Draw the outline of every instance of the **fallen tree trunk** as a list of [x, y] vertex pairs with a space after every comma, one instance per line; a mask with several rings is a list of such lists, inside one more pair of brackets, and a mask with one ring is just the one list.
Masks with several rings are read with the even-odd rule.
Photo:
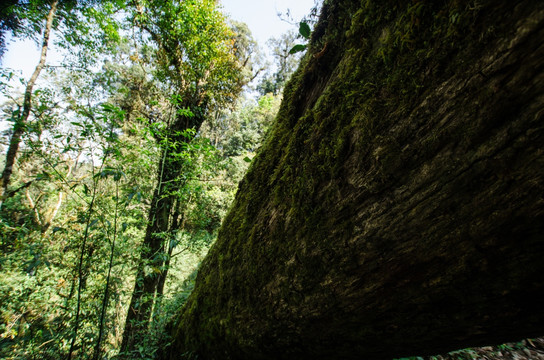
[[239, 188], [234, 205], [223, 224], [219, 237], [200, 269], [193, 294], [172, 325], [173, 343], [162, 353], [162, 359], [177, 359], [183, 354], [205, 359], [378, 359], [439, 353], [463, 347], [496, 343], [544, 334], [544, 121], [544, 3], [532, 1], [410, 2], [340, 0], [326, 1], [303, 63], [286, 89], [277, 122]]

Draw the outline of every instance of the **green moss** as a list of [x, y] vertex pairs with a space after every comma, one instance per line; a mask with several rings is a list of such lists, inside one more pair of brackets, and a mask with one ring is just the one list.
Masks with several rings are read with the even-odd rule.
[[[358, 154], [361, 168], [376, 168], [384, 179], [393, 176], [403, 161], [402, 146], [387, 136], [397, 119], [409, 116], [429, 85], [447, 78], [461, 67], [462, 53], [478, 52], [473, 48], [459, 48], [458, 43], [479, 44], [485, 22], [478, 23], [478, 14], [483, 8], [491, 12], [490, 0], [471, 7], [460, 1], [421, 2], [365, 1], [326, 2], [321, 22], [317, 26], [308, 52], [285, 90], [283, 102], [274, 125], [238, 190], [235, 203], [223, 223], [218, 240], [198, 276], [195, 292], [184, 311], [179, 327], [188, 337], [197, 336], [193, 348], [199, 348], [198, 342], [225, 342], [227, 348], [237, 343], [251, 344], [259, 341], [259, 324], [241, 324], [257, 306], [259, 296], [253, 292], [272, 281], [272, 276], [295, 279], [303, 289], [312, 289], [329, 269], [321, 265], [327, 256], [334, 256], [334, 245], [320, 241], [319, 234], [337, 233], [339, 240], [344, 242], [354, 227], [350, 221], [328, 221], [353, 212], [348, 203], [335, 218], [327, 213], [339, 196], [334, 183], [345, 168], [346, 161], [354, 154]], [[303, 295], [294, 295], [289, 281], [278, 281], [276, 290], [278, 298], [296, 302], [303, 302]], [[282, 219], [276, 230], [270, 229], [271, 211]], [[368, 191], [378, 192], [382, 183], [377, 180], [369, 185]], [[280, 268], [289, 261], [302, 261], [304, 266], [290, 267]], [[313, 56], [327, 45], [326, 51], [319, 57]], [[437, 146], [438, 142], [430, 140], [428, 146]], [[268, 315], [275, 313], [271, 304]]]

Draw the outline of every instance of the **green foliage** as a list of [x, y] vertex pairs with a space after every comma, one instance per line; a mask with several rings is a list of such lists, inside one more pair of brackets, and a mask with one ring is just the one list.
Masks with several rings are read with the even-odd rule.
[[193, 111], [197, 111], [193, 107], [198, 103], [201, 110], [207, 110], [208, 106], [225, 104], [234, 100], [244, 82], [243, 74], [237, 56], [243, 56], [235, 51], [233, 44], [237, 35], [227, 26], [224, 16], [216, 9], [215, 0], [199, 1], [192, 0], [183, 2], [167, 1], [156, 7], [154, 2], [141, 1], [132, 15], [136, 23], [150, 38], [153, 47], [157, 47], [156, 58], [158, 62], [157, 74], [158, 80], [167, 81], [174, 86], [173, 90], [181, 100], [180, 105]]
[[281, 100], [280, 96], [275, 96], [270, 93], [257, 98], [257, 101], [253, 100], [243, 100], [239, 103], [236, 111], [232, 112], [219, 112], [215, 118], [205, 123], [202, 131], [203, 135], [209, 137], [217, 148], [220, 149], [224, 157], [236, 157], [256, 152], [261, 145], [261, 141], [271, 125], [279, 106]]
[[311, 31], [310, 27], [307, 22], [303, 21], [301, 21], [299, 25], [299, 33], [304, 39], [309, 40], [310, 38]]
[[[81, 46], [98, 54], [119, 38], [119, 30], [118, 23], [112, 16], [125, 5], [120, 1], [85, 1], [65, 0], [58, 2], [56, 16], [52, 27], [58, 34], [57, 46], [68, 49], [74, 49]], [[37, 42], [41, 41], [40, 35], [43, 29], [45, 18], [52, 2], [39, 0], [40, 1], [11, 1], [2, 8], [2, 32], [7, 29], [17, 38], [30, 38]]]
[[[303, 21], [301, 21], [299, 25], [299, 33], [302, 38], [306, 40], [310, 40], [311, 31], [310, 27], [307, 22]], [[298, 44], [294, 46], [293, 46], [289, 52], [289, 54], [294, 54], [296, 53], [305, 51], [307, 47], [307, 45], [303, 44]]]
[[300, 44], [296, 44], [298, 45], [293, 46], [289, 52], [290, 54], [294, 54], [296, 53], [305, 51], [307, 47], [307, 45]]
[[[104, 295], [104, 284], [108, 278], [109, 304], [119, 304], [130, 290], [125, 279], [131, 275], [130, 267], [136, 255], [127, 256], [123, 253], [133, 253], [137, 246], [133, 239], [143, 236], [141, 225], [146, 222], [137, 200], [143, 197], [138, 189], [145, 183], [133, 174], [150, 171], [133, 166], [124, 167], [130, 159], [131, 144], [120, 136], [120, 123], [124, 117], [124, 112], [111, 104], [85, 105], [87, 98], [79, 99], [82, 104], [68, 97], [72, 110], [65, 113], [56, 111], [55, 105], [43, 106], [51, 120], [46, 122], [39, 112], [28, 128], [24, 151], [18, 162], [17, 182], [26, 186], [4, 204], [1, 221], [2, 273], [1, 284], [10, 300], [8, 308], [1, 307], [3, 346], [0, 353], [3, 358], [21, 358], [34, 357], [55, 359], [67, 353], [73, 333], [76, 308], [80, 308], [79, 329], [75, 348], [92, 354], [98, 332], [96, 320], [101, 317], [101, 300]], [[106, 334], [110, 344], [124, 312], [124, 308], [107, 306], [103, 322], [111, 331]], [[50, 104], [57, 103], [62, 93], [52, 91], [36, 93], [37, 103], [43, 102], [46, 93]], [[115, 261], [113, 276], [107, 276], [109, 253], [116, 259], [124, 259], [122, 263]], [[83, 260], [78, 274], [77, 259], [82, 255]], [[81, 297], [77, 300], [78, 284], [81, 284]]]
[[[133, 358], [153, 358], [159, 343], [164, 341], [164, 325], [184, 302], [191, 290], [196, 268], [213, 242], [242, 177], [272, 121], [279, 105], [279, 96], [267, 95], [229, 110], [249, 78], [257, 47], [246, 26], [238, 23], [228, 25], [213, 1], [154, 2], [142, 1], [130, 5], [116, 0], [92, 3], [62, 2], [54, 27], [58, 40], [55, 45], [71, 52], [64, 67], [48, 69], [44, 83], [37, 85], [33, 95], [33, 110], [25, 128], [12, 182], [15, 194], [3, 203], [0, 217], [0, 357], [8, 359], [109, 358], [118, 355], [124, 324], [138, 266], [147, 274], [168, 274], [164, 294], [146, 296], [155, 306], [151, 324], [143, 335], [145, 340], [130, 352]], [[155, 192], [162, 199], [173, 199], [172, 227], [154, 234], [161, 242], [161, 251], [140, 262], [141, 254], [149, 249], [144, 242]], [[15, 36], [38, 38], [47, 3], [35, 2], [15, 10], [23, 23], [33, 25], [16, 31]], [[2, 119], [17, 125], [21, 100], [15, 96], [3, 108]], [[7, 82], [15, 76], [6, 69], [0, 89], [3, 94], [14, 94]], [[167, 171], [173, 176], [160, 178]]]
[[272, 92], [273, 95], [279, 95], [282, 91], [287, 81], [298, 65], [300, 58], [300, 54], [294, 54], [289, 51], [295, 46], [295, 42], [297, 35], [294, 31], [290, 31], [283, 34], [278, 38], [271, 38], [267, 43], [271, 50], [274, 61], [274, 71], [268, 71], [262, 78], [257, 86], [257, 90], [262, 96]]

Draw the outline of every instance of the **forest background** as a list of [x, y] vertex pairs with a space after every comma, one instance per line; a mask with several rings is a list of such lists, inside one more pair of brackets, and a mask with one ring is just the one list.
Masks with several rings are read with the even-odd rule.
[[[289, 53], [293, 46], [304, 42], [306, 27], [298, 29], [298, 21], [287, 12], [282, 16], [293, 29], [266, 42], [267, 50], [253, 38], [247, 25], [226, 17], [214, 1], [137, 1], [129, 4], [119, 1], [12, 1], [1, 7], [0, 49], [4, 54], [10, 39], [31, 39], [41, 48], [31, 75], [26, 76], [4, 65], [0, 69], [2, 138], [2, 184], [0, 223], [0, 357], [5, 359], [112, 358], [153, 359], [159, 342], [165, 342], [164, 326], [189, 295], [199, 263], [215, 239], [218, 229], [245, 172], [278, 110], [283, 86], [297, 65], [300, 54]], [[311, 25], [317, 16], [316, 3], [302, 23]], [[59, 64], [50, 65], [47, 60], [54, 51], [64, 57]]]

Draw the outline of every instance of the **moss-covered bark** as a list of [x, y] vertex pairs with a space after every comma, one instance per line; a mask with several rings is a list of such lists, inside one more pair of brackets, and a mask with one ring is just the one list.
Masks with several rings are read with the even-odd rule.
[[543, 154], [544, 52], [544, 3], [540, 1], [404, 1], [339, 0], [326, 2], [306, 57], [286, 90], [277, 122], [240, 186], [234, 205], [221, 228], [219, 238], [201, 267], [192, 296], [172, 326], [173, 342], [162, 357], [175, 360], [185, 354], [199, 355], [199, 359], [377, 359], [436, 353], [469, 346], [544, 334], [544, 158]]

